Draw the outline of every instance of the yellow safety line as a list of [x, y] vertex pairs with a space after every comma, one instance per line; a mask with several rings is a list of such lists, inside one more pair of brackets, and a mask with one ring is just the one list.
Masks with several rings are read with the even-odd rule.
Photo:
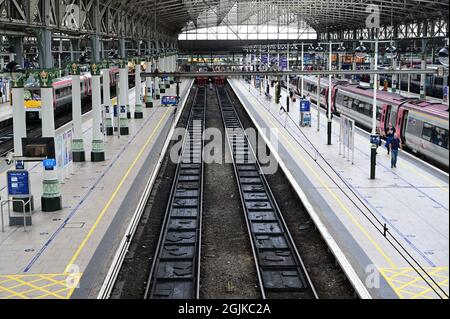
[[[429, 288], [411, 297], [411, 299], [415, 299], [422, 296], [423, 298], [423, 295], [431, 291], [433, 289], [431, 288], [436, 288], [438, 286], [440, 287], [446, 284], [449, 280], [450, 279], [447, 279], [440, 282], [438, 282], [438, 285], [434, 285], [433, 283], [432, 287]], [[447, 297], [446, 299], [448, 299]]]
[[49, 291], [45, 289], [41, 289], [41, 288], [37, 286], [32, 284], [31, 282], [27, 282], [22, 280], [18, 278], [14, 279], [19, 282], [21, 282], [25, 285], [29, 286], [35, 290], [39, 290], [54, 296], [58, 298], [61, 297]]
[[[350, 219], [368, 239], [379, 253], [380, 253], [389, 265], [393, 268], [397, 268], [396, 264], [387, 255], [383, 250], [366, 230], [356, 219], [347, 207], [318, 174], [310, 164], [286, 137], [283, 130], [279, 130], [282, 136], [288, 144], [291, 150], [295, 152], [302, 161], [309, 169], [319, 182], [329, 193], [335, 200], [342, 209]], [[270, 121], [273, 126], [272, 128], [278, 128], [272, 119], [266, 115], [265, 117]]]
[[142, 155], [147, 146], [149, 145], [161, 125], [168, 115], [172, 109], [168, 108], [164, 115], [160, 120], [157, 125], [154, 129], [137, 155], [134, 160], [131, 164], [116, 188], [93, 225], [79, 246], [67, 265], [64, 273], [69, 273], [68, 271], [71, 265], [74, 264], [84, 247], [96, 228], [121, 188], [124, 182]]
[[17, 297], [17, 296], [22, 298], [24, 299], [28, 299], [30, 298], [26, 296], [21, 294], [22, 293], [16, 292], [14, 291], [2, 286], [0, 286], [0, 291], [3, 290], [10, 293], [12, 295]]

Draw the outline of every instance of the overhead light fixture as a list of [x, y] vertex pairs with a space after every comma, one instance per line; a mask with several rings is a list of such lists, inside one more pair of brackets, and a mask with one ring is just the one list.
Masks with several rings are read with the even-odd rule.
[[315, 52], [318, 56], [323, 56], [324, 54], [324, 49], [323, 47], [319, 45], [320, 46], [316, 47]]
[[341, 56], [345, 55], [345, 54], [347, 50], [344, 46], [343, 47], [342, 45], [338, 47], [337, 52], [339, 56]]
[[367, 54], [367, 48], [365, 46], [361, 45], [359, 46], [355, 49], [355, 53], [356, 57], [361, 58], [366, 58]]
[[446, 67], [449, 67], [449, 56], [448, 47], [445, 47], [441, 49], [440, 50], [438, 53], [438, 59], [440, 63]]
[[389, 59], [395, 59], [397, 56], [398, 52], [396, 47], [392, 45], [390, 45], [385, 51], [386, 57]]
[[315, 53], [315, 49], [313, 45], [311, 43], [307, 49], [308, 53], [312, 55], [313, 54]]

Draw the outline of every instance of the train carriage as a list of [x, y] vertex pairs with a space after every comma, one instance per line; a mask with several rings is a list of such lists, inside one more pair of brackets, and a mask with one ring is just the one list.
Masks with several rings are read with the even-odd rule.
[[[72, 81], [71, 76], [65, 76], [56, 80], [52, 83], [53, 91], [53, 106], [56, 114], [71, 108], [72, 98]], [[38, 120], [40, 117], [41, 99], [40, 92], [40, 88], [36, 81], [26, 83], [24, 93], [24, 105], [26, 109], [26, 118], [28, 122]], [[89, 72], [82, 72], [80, 80], [80, 84], [81, 98], [82, 100], [90, 98], [92, 93], [91, 82], [91, 76]], [[110, 68], [110, 86], [114, 88], [117, 82], [118, 68]], [[101, 83], [103, 83], [103, 76], [101, 76]]]
[[[394, 126], [400, 137], [404, 146], [414, 153], [436, 162], [447, 169], [449, 168], [449, 127], [448, 123], [449, 113], [449, 107], [442, 103], [435, 103], [428, 101], [423, 101], [416, 98], [406, 97], [396, 93], [387, 92], [379, 90], [377, 94], [377, 110], [376, 114], [377, 124], [382, 136], [385, 136], [390, 123]], [[373, 89], [369, 87], [334, 79], [332, 86], [332, 111], [336, 114], [342, 114], [355, 120], [359, 126], [369, 131], [372, 130]], [[317, 98], [317, 76], [304, 76], [304, 82], [305, 96], [309, 95], [314, 102]], [[324, 108], [328, 106], [328, 78], [321, 78], [320, 85], [321, 89], [320, 98], [320, 105]], [[293, 81], [293, 86], [300, 92], [301, 80], [298, 78]]]

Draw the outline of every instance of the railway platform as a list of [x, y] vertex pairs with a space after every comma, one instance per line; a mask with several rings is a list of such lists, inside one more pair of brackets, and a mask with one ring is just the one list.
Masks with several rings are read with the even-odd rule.
[[[176, 110], [172, 107], [162, 106], [156, 101], [154, 108], [143, 108], [144, 115], [143, 119], [133, 119], [129, 121], [130, 134], [126, 136], [107, 136], [105, 146], [106, 161], [102, 162], [90, 162], [88, 157], [86, 163], [73, 163], [72, 173], [60, 186], [63, 202], [63, 210], [52, 213], [45, 213], [41, 211], [38, 199], [42, 192], [42, 168], [40, 163], [28, 168], [30, 172], [32, 192], [35, 198], [35, 210], [32, 220], [33, 224], [24, 231], [23, 226], [10, 227], [7, 223], [7, 214], [5, 214], [5, 232], [0, 232], [0, 299], [21, 298], [54, 298], [58, 299], [79, 298], [96, 298], [121, 239], [125, 236], [126, 228], [138, 204], [138, 200], [146, 183], [156, 166], [161, 152], [176, 115]], [[91, 148], [92, 132], [92, 117], [89, 112], [83, 116], [83, 127], [85, 146], [87, 150]], [[183, 80], [180, 85], [180, 98], [184, 105], [194, 80]], [[3, 170], [0, 174], [0, 195], [6, 199], [5, 174], [6, 167], [2, 166]], [[173, 85], [165, 94], [174, 95], [176, 90]], [[130, 92], [130, 103], [134, 102], [134, 88]]]
[[[229, 83], [249, 115], [266, 140], [284, 172], [301, 199], [331, 250], [357, 291], [369, 294], [369, 298], [399, 298], [403, 299], [432, 298], [448, 298], [449, 258], [449, 175], [404, 152], [400, 152], [398, 169], [390, 169], [390, 159], [384, 147], [379, 147], [376, 166], [377, 176], [375, 180], [370, 180], [370, 138], [367, 132], [356, 128], [354, 163], [339, 154], [339, 119], [335, 116], [333, 120], [332, 145], [327, 145], [327, 120], [324, 110], [320, 109], [320, 132], [317, 131], [317, 109], [312, 106], [312, 127], [300, 127], [297, 122], [299, 108], [298, 103], [290, 106], [290, 114], [280, 110], [280, 105], [274, 103], [273, 98], [269, 101], [263, 92], [241, 79], [230, 79]], [[282, 90], [281, 106], [286, 103], [286, 91]], [[275, 96], [274, 87], [269, 94]]]

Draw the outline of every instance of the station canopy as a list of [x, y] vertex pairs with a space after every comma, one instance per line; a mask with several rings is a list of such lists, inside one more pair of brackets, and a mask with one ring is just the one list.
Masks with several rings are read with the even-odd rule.
[[[353, 29], [364, 27], [368, 16], [374, 5], [378, 8], [380, 15], [380, 25], [388, 25], [392, 23], [434, 18], [448, 20], [449, 0], [383, 0], [379, 1], [361, 0], [350, 1], [346, 0], [135, 0], [132, 6], [137, 10], [155, 14], [158, 23], [168, 30], [176, 33], [187, 32], [191, 30], [216, 26], [245, 25], [291, 25], [297, 23], [302, 30], [306, 25], [319, 32]], [[119, 4], [124, 0], [118, 0]]]

